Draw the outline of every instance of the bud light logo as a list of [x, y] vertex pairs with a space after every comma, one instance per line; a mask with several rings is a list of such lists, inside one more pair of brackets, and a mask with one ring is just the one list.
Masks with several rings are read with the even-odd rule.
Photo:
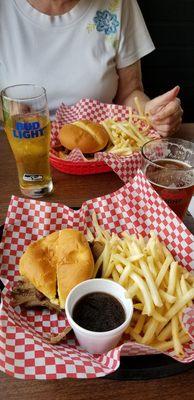
[[16, 129], [13, 130], [13, 136], [18, 139], [30, 139], [39, 137], [44, 135], [44, 128], [42, 128], [40, 127], [40, 123], [37, 121], [33, 122], [17, 122], [16, 125]]

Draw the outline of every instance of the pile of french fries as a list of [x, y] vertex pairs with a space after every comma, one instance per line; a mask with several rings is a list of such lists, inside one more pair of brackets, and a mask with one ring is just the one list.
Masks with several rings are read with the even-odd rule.
[[[116, 154], [122, 156], [127, 156], [140, 149], [144, 144], [150, 140], [147, 134], [151, 127], [149, 119], [144, 113], [139, 102], [138, 98], [135, 98], [136, 107], [138, 111], [138, 114], [133, 114], [132, 108], [129, 107], [129, 119], [124, 121], [116, 121], [116, 119], [108, 119], [101, 122], [101, 123], [108, 133], [110, 138], [109, 145], [106, 152]], [[142, 129], [142, 121], [144, 126]]]
[[187, 343], [190, 339], [182, 323], [182, 312], [186, 306], [191, 306], [194, 299], [194, 276], [181, 266], [173, 257], [168, 249], [153, 231], [150, 232], [150, 236], [147, 240], [141, 236], [130, 235], [126, 232], [122, 232], [121, 237], [115, 234], [111, 234], [100, 228], [95, 214], [93, 214], [93, 224], [95, 231], [95, 238], [91, 231], [88, 240], [92, 240], [103, 245], [103, 250], [96, 260], [94, 278], [100, 270], [101, 277], [114, 280], [123, 286], [127, 291], [127, 295], [133, 299], [134, 310], [133, 319], [126, 331], [130, 338], [141, 344], [150, 346], [160, 351], [166, 351], [170, 349], [174, 349], [176, 355], [180, 358], [184, 356], [183, 344]]

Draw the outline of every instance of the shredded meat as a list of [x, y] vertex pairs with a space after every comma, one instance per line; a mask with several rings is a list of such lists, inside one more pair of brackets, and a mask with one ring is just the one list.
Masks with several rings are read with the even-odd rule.
[[104, 244], [98, 241], [93, 241], [95, 242], [90, 243], [90, 246], [93, 256], [95, 263], [96, 261], [99, 257], [103, 251], [104, 249]]
[[61, 342], [71, 330], [72, 328], [70, 327], [65, 328], [60, 334], [59, 334], [55, 336], [53, 335], [52, 334], [49, 340], [49, 343], [53, 344], [57, 344]]
[[49, 299], [47, 298], [32, 285], [27, 279], [23, 278], [18, 281], [12, 290], [13, 306], [21, 305], [26, 308], [41, 307], [48, 308], [51, 310], [55, 310], [59, 312], [60, 310], [59, 306], [51, 303]]

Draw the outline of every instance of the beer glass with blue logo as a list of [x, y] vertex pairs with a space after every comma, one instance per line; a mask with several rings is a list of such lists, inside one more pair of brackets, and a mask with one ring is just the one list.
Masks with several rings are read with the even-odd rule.
[[23, 84], [21, 85], [16, 85], [5, 88], [1, 93], [4, 119], [4, 127], [12, 150], [15, 158], [18, 172], [20, 189], [23, 194], [29, 197], [37, 198], [49, 193], [53, 190], [53, 185], [50, 171], [49, 158], [50, 134], [50, 125], [49, 114], [46, 95], [46, 91], [44, 88], [29, 84]]

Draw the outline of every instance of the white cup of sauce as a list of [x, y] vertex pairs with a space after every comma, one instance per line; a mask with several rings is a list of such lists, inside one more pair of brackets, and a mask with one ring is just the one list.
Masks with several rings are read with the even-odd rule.
[[[84, 349], [93, 354], [101, 354], [106, 352], [115, 347], [120, 340], [122, 335], [130, 322], [133, 314], [133, 304], [131, 299], [126, 297], [126, 291], [122, 286], [115, 282], [107, 279], [90, 279], [79, 284], [72, 289], [67, 297], [65, 307], [66, 315], [69, 323], [72, 328], [79, 343]], [[104, 301], [106, 301], [106, 297], [113, 298], [120, 303], [119, 305], [124, 312], [123, 317], [123, 322], [113, 329], [109, 330], [99, 331], [90, 330], [81, 326], [74, 320], [75, 310], [79, 302], [85, 297], [85, 303], [90, 293], [95, 294], [105, 294]], [[117, 308], [118, 313], [121, 308]], [[98, 324], [100, 324], [100, 316]], [[113, 324], [111, 320], [109, 324]], [[99, 302], [98, 296], [96, 299]], [[81, 310], [84, 309], [82, 306]], [[104, 308], [105, 311], [106, 304]]]

